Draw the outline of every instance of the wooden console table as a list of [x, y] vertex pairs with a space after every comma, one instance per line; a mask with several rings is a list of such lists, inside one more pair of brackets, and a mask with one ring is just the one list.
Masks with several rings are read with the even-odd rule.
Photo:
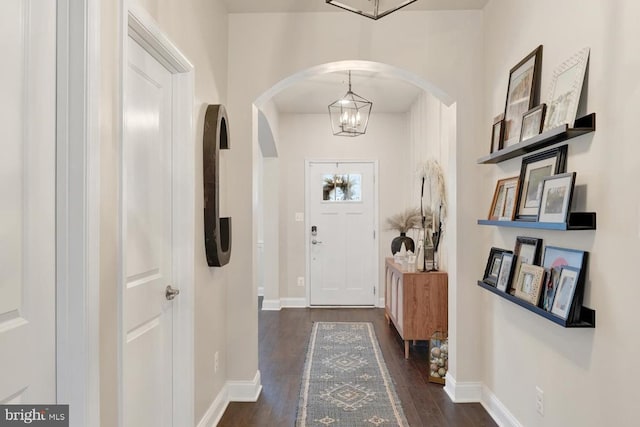
[[387, 258], [385, 264], [385, 316], [389, 324], [392, 322], [405, 344], [405, 358], [409, 358], [409, 341], [424, 340], [429, 340], [435, 331], [447, 332], [448, 324], [448, 277], [446, 272], [407, 272], [402, 270], [401, 266], [393, 262], [393, 258]]

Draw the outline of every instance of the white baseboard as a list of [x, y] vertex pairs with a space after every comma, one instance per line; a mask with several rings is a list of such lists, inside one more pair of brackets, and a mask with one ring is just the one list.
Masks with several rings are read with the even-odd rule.
[[280, 300], [266, 300], [266, 299], [262, 301], [262, 310], [267, 311], [279, 311], [281, 308], [281, 304]]
[[454, 379], [450, 373], [447, 373], [445, 380], [445, 391], [454, 403], [477, 403], [481, 402], [483, 384], [480, 382], [465, 382], [459, 383]]
[[480, 403], [494, 420], [500, 427], [522, 427], [522, 425], [516, 418], [488, 387], [480, 382], [458, 382], [447, 372], [444, 390], [454, 403]]
[[224, 413], [229, 403], [233, 401], [242, 402], [253, 402], [257, 401], [262, 389], [259, 370], [252, 381], [227, 381], [199, 422], [196, 427], [214, 427], [218, 424]]
[[499, 426], [504, 427], [523, 427], [522, 425], [515, 417], [488, 387], [483, 386], [481, 404]]
[[253, 380], [247, 381], [227, 381], [226, 386], [228, 389], [229, 400], [237, 402], [253, 402], [257, 401], [262, 389], [260, 374], [260, 371], [258, 370]]
[[222, 389], [218, 394], [200, 421], [197, 425], [197, 427], [214, 427], [218, 424], [224, 413], [230, 401], [229, 398], [227, 385], [225, 384]]
[[257, 295], [260, 296], [264, 297], [264, 287], [258, 287], [257, 291]]
[[306, 298], [282, 298], [280, 299], [281, 307], [284, 308], [305, 308], [307, 307], [307, 303]]

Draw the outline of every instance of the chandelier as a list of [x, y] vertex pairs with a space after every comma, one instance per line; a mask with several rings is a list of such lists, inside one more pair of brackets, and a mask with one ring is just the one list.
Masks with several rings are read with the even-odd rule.
[[418, 0], [326, 0], [327, 3], [335, 6], [375, 20], [379, 19]]
[[346, 136], [353, 137], [365, 134], [372, 106], [372, 102], [368, 101], [351, 91], [351, 71], [349, 71], [349, 87], [348, 91], [345, 95], [328, 106], [333, 134], [337, 136]]

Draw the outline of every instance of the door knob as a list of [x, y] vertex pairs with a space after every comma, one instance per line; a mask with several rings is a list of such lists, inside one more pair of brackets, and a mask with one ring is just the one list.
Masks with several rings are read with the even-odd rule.
[[323, 243], [321, 242], [323, 241], [319, 241], [315, 239], [314, 238], [311, 242], [314, 245]]
[[172, 288], [171, 285], [166, 286], [166, 290], [165, 295], [167, 300], [172, 300], [181, 292], [179, 291], [181, 290]]

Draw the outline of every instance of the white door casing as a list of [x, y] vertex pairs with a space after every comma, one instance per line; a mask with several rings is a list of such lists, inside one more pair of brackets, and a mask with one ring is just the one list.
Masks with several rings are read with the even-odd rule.
[[[123, 26], [122, 149], [121, 201], [119, 323], [119, 426], [170, 425], [194, 425], [193, 378], [193, 338], [195, 213], [193, 115], [194, 78], [192, 64], [164, 34], [148, 13], [138, 6], [125, 2]], [[165, 299], [165, 288], [169, 284], [181, 292], [172, 302]], [[134, 232], [131, 221], [138, 221], [137, 214], [154, 216]], [[144, 246], [155, 240], [162, 244], [149, 253]], [[128, 136], [143, 142], [136, 147], [128, 145]], [[128, 207], [132, 193], [145, 193]], [[161, 356], [153, 350], [164, 347]], [[143, 63], [135, 65], [136, 58], [143, 58]], [[168, 114], [162, 119], [160, 114], [168, 109]], [[161, 164], [152, 162], [162, 156]], [[146, 138], [154, 133], [153, 142]], [[130, 108], [137, 110], [130, 115]], [[156, 210], [161, 205], [163, 212]]]
[[0, 70], [0, 127], [3, 137], [3, 152], [0, 159], [0, 403], [56, 403], [55, 314], [55, 271], [56, 99], [56, 2], [20, 0], [0, 2], [0, 43], [4, 62]]
[[[376, 304], [377, 274], [377, 191], [375, 183], [375, 174], [377, 167], [376, 162], [336, 161], [309, 161], [306, 165], [306, 201], [308, 269], [309, 305], [335, 305], [372, 306]], [[357, 200], [324, 200], [343, 197], [342, 191], [334, 188], [330, 194], [322, 190], [327, 180], [335, 176], [342, 177], [348, 176], [353, 183]], [[316, 236], [313, 235], [312, 227], [316, 227]]]

